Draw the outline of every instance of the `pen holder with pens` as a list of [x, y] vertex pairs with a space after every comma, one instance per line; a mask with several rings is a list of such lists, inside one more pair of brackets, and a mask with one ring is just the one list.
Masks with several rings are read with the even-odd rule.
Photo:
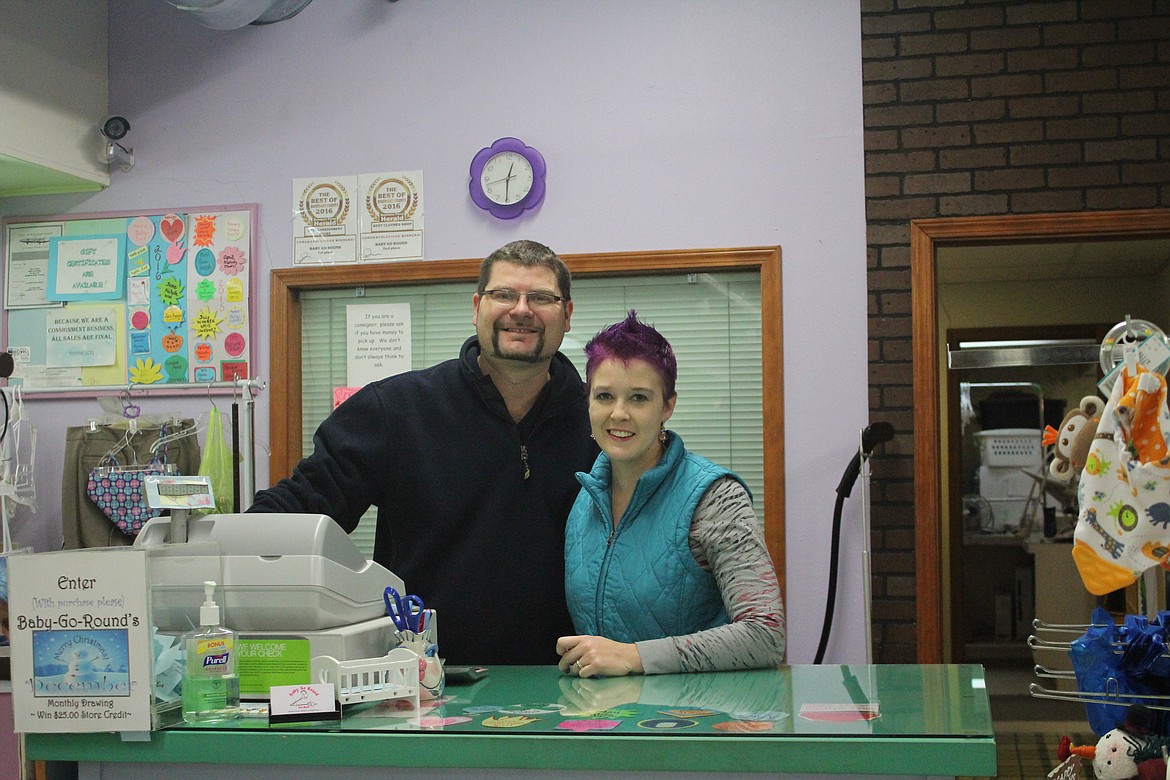
[[410, 632], [399, 632], [399, 647], [410, 649], [419, 656], [419, 696], [422, 701], [437, 699], [443, 694], [445, 687], [445, 675], [441, 659], [438, 654], [438, 647], [433, 629], [429, 627], [417, 634]]
[[438, 652], [437, 631], [437, 614], [435, 610], [426, 608], [421, 598], [414, 595], [401, 596], [393, 587], [386, 587], [384, 595], [387, 612], [395, 624], [398, 646], [411, 650], [419, 656], [419, 698], [424, 701], [438, 699], [445, 689], [445, 676], [441, 659]]

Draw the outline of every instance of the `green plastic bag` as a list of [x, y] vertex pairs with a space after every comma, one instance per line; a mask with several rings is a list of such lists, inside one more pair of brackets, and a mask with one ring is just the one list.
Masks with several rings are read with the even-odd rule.
[[202, 452], [202, 459], [197, 474], [210, 478], [215, 500], [215, 513], [232, 513], [234, 501], [233, 474], [230, 448], [225, 440], [222, 417], [214, 405], [209, 414], [205, 443]]

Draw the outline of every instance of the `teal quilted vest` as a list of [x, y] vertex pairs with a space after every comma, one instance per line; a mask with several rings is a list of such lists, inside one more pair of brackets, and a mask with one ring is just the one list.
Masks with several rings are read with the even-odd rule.
[[572, 507], [566, 526], [566, 596], [577, 633], [630, 642], [688, 634], [729, 623], [715, 578], [696, 563], [688, 545], [691, 518], [699, 501], [712, 482], [722, 476], [738, 476], [704, 458], [686, 451], [680, 437], [671, 431], [668, 446], [659, 464], [641, 476], [620, 523], [610, 539], [613, 524], [609, 490], [612, 467], [606, 454], [600, 454], [589, 474], [576, 473], [583, 488]]

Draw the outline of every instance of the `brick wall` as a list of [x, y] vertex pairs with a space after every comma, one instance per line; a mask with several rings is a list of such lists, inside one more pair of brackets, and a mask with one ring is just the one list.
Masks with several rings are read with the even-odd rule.
[[894, 422], [899, 435], [872, 460], [872, 574], [874, 657], [879, 664], [916, 661], [914, 491], [909, 221], [918, 218], [1170, 207], [1170, 0], [969, 0], [861, 0], [868, 257], [870, 419]]

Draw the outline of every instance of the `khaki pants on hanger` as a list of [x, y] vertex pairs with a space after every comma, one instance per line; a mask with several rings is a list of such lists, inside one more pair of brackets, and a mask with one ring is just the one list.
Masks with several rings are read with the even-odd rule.
[[[134, 537], [122, 533], [88, 496], [87, 485], [92, 468], [100, 466], [113, 449], [119, 466], [146, 465], [156, 456], [149, 449], [160, 438], [160, 428], [143, 426], [126, 440], [120, 449], [116, 449], [127, 433], [125, 428], [100, 425], [93, 428], [87, 425], [67, 428], [62, 490], [63, 549], [121, 546], [133, 545]], [[167, 443], [164, 448], [167, 452], [165, 461], [176, 465], [179, 474], [192, 475], [197, 473], [202, 458], [197, 435], [193, 434]], [[195, 423], [192, 419], [185, 419], [167, 429], [173, 434], [181, 427], [194, 429]]]

